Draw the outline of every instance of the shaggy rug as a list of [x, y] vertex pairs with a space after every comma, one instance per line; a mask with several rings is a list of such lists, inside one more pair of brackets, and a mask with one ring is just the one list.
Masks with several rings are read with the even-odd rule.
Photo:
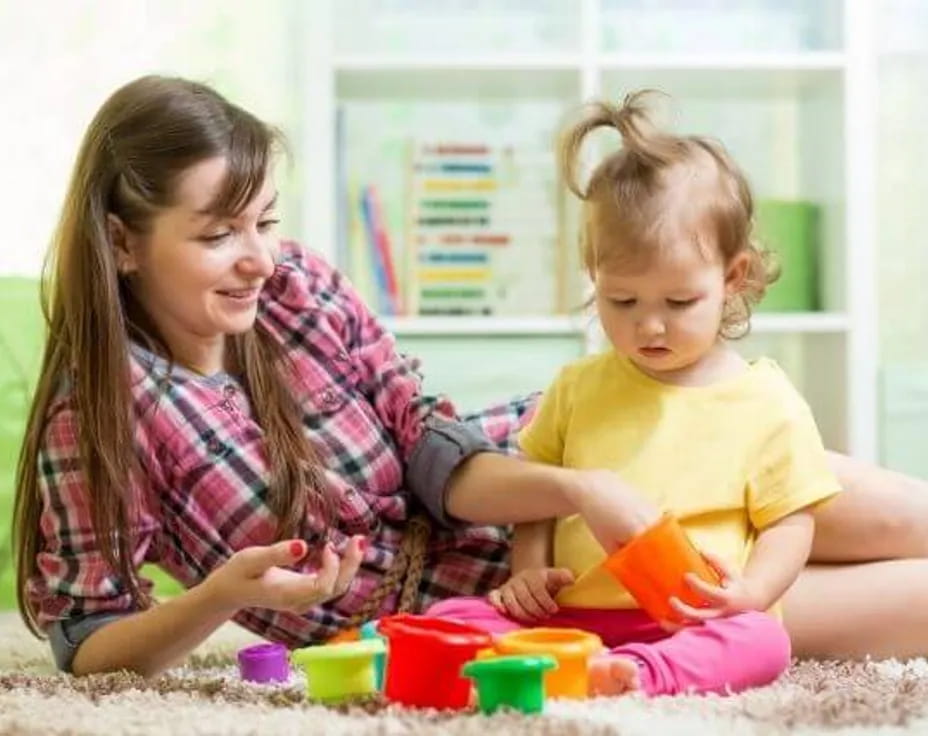
[[732, 697], [623, 698], [548, 702], [544, 715], [528, 716], [509, 712], [486, 717], [476, 713], [454, 714], [406, 710], [374, 700], [338, 708], [326, 708], [307, 701], [300, 675], [284, 686], [258, 686], [239, 681], [233, 662], [236, 650], [256, 640], [234, 625], [225, 626], [200, 647], [184, 665], [159, 678], [147, 681], [125, 673], [75, 678], [55, 673], [45, 643], [32, 639], [11, 613], [0, 615], [0, 736], [15, 734], [145, 734], [283, 734], [314, 733], [349, 736], [407, 734], [624, 734], [715, 734], [928, 733], [928, 663], [921, 659], [908, 662], [798, 662], [776, 684]]

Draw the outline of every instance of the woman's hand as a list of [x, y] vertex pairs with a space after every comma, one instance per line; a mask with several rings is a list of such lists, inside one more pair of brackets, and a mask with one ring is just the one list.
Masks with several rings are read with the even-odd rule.
[[559, 610], [554, 598], [561, 589], [573, 583], [574, 577], [570, 570], [563, 568], [540, 567], [526, 569], [514, 575], [501, 586], [489, 593], [488, 600], [500, 613], [521, 621], [534, 622], [544, 619], [554, 614]]
[[686, 573], [686, 582], [709, 606], [704, 608], [696, 608], [685, 603], [675, 596], [670, 598], [670, 604], [684, 620], [686, 624], [698, 623], [717, 618], [725, 617], [752, 610], [764, 610], [769, 606], [760, 593], [750, 581], [716, 555], [703, 551], [703, 556], [721, 577], [721, 585], [713, 585], [704, 581], [693, 573]]
[[344, 557], [340, 558], [329, 543], [321, 553], [321, 566], [313, 573], [302, 573], [284, 568], [298, 562], [305, 557], [308, 549], [304, 540], [289, 540], [266, 546], [249, 547], [235, 553], [228, 561], [211, 573], [203, 585], [208, 586], [213, 597], [219, 606], [234, 612], [242, 608], [257, 607], [300, 614], [321, 603], [336, 598], [345, 593], [362, 560], [366, 539], [357, 535], [349, 541]]
[[605, 551], [610, 554], [659, 520], [660, 512], [654, 505], [621, 479], [616, 473], [606, 470], [583, 470], [574, 472], [580, 473], [579, 481], [573, 496], [574, 506]]

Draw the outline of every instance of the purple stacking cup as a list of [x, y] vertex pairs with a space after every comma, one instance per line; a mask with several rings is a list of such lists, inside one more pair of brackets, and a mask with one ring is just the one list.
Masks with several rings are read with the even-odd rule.
[[243, 648], [239, 651], [237, 656], [241, 678], [246, 681], [261, 683], [276, 682], [286, 682], [290, 675], [290, 668], [287, 648], [281, 644], [271, 643], [263, 643]]

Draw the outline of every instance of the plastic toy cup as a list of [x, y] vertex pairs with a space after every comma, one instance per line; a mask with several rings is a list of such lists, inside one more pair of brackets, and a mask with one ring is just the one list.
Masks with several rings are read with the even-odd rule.
[[[378, 621], [374, 620], [366, 623], [360, 628], [360, 634], [361, 640], [374, 639], [386, 642], [385, 638], [378, 632], [377, 627]], [[374, 656], [375, 678], [376, 686], [378, 690], [383, 690], [383, 685], [385, 668], [386, 654], [382, 653]]]
[[670, 599], [673, 595], [693, 607], [702, 607], [707, 604], [685, 581], [685, 574], [691, 572], [711, 584], [717, 585], [721, 582], [718, 573], [701, 555], [673, 516], [665, 513], [660, 520], [608, 557], [603, 565], [630, 593], [642, 608], [655, 620], [681, 621], [681, 617], [670, 605]]
[[307, 678], [307, 693], [309, 698], [322, 701], [338, 701], [353, 697], [371, 694], [376, 691], [374, 665], [374, 657], [384, 652], [384, 643], [376, 638], [362, 641], [314, 646], [296, 650], [291, 655], [293, 662], [304, 670]]
[[491, 646], [491, 637], [487, 632], [472, 626], [454, 621], [412, 614], [398, 614], [380, 619], [378, 629], [388, 640], [389, 645], [384, 692], [388, 699], [411, 707], [428, 707], [440, 709], [464, 709], [470, 704], [471, 682], [461, 676], [462, 665], [474, 658], [478, 650]]
[[496, 648], [502, 655], [550, 655], [557, 661], [558, 667], [545, 675], [545, 686], [549, 697], [557, 697], [581, 699], [588, 696], [588, 683], [587, 664], [590, 657], [602, 651], [603, 647], [601, 639], [594, 634], [577, 629], [547, 628], [534, 628], [511, 632], [500, 636], [496, 642]]
[[503, 706], [511, 707], [525, 713], [539, 713], [544, 709], [545, 691], [543, 679], [545, 671], [553, 669], [557, 666], [556, 662], [551, 656], [497, 656], [480, 659], [467, 663], [462, 671], [465, 676], [474, 679], [476, 683], [480, 708], [483, 713], [490, 714]]
[[359, 629], [355, 628], [346, 629], [339, 632], [326, 641], [327, 644], [333, 644], [358, 641], [361, 638]]
[[290, 671], [287, 648], [281, 644], [271, 643], [264, 643], [242, 648], [237, 654], [240, 675], [243, 680], [260, 683], [277, 682], [285, 682], [289, 679]]

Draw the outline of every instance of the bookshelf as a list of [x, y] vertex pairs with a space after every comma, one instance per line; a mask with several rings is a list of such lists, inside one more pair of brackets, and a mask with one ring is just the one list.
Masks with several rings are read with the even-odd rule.
[[[810, 202], [816, 207], [818, 252], [817, 309], [756, 313], [751, 336], [739, 344], [746, 355], [766, 353], [780, 361], [809, 399], [828, 445], [873, 460], [877, 447], [875, 279], [873, 275], [875, 66], [872, 33], [875, 12], [869, 0], [689, 0], [537, 0], [455, 1], [322, 0], [301, 6], [304, 49], [300, 79], [306, 90], [300, 139], [306, 145], [303, 219], [307, 240], [339, 263], [344, 229], [341, 207], [346, 146], [363, 165], [395, 166], [401, 154], [382, 141], [399, 131], [424, 140], [481, 140], [484, 125], [498, 125], [499, 140], [516, 138], [550, 154], [563, 114], [584, 100], [602, 96], [617, 98], [634, 89], [653, 86], [671, 94], [675, 129], [719, 137], [748, 172], [758, 198]], [[538, 357], [536, 366], [510, 388], [543, 388], [559, 362], [602, 346], [596, 322], [572, 309], [583, 301], [585, 286], [573, 255], [572, 213], [569, 207], [558, 219], [557, 254], [541, 254], [525, 288], [550, 289], [549, 277], [560, 276], [567, 293], [552, 309], [519, 311], [518, 304], [491, 316], [384, 316], [401, 345], [425, 356], [425, 374], [457, 349], [483, 350], [468, 368], [473, 385], [486, 364], [486, 381], [499, 383], [497, 359], [506, 361], [505, 352], [485, 353], [510, 339]], [[403, 203], [389, 200], [405, 184], [385, 174], [379, 186], [390, 223], [403, 219]], [[438, 387], [456, 395], [453, 365]], [[358, 118], [345, 126], [345, 109]]]

